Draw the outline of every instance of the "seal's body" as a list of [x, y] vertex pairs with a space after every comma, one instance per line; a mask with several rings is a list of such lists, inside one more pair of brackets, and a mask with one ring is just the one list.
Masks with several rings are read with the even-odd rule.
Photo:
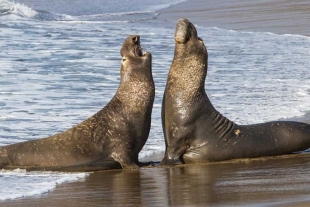
[[212, 105], [205, 91], [205, 80], [207, 73], [208, 54], [203, 42], [197, 35], [196, 28], [187, 19], [180, 19], [177, 24], [176, 28], [175, 37], [176, 44], [175, 49], [175, 55], [169, 73], [163, 100], [162, 113], [162, 121], [166, 147], [165, 156], [160, 165], [173, 165], [179, 158], [182, 163], [197, 163], [226, 160], [240, 158], [251, 158], [265, 156], [280, 155], [308, 149], [310, 146], [310, 125], [304, 123], [294, 122], [287, 122], [281, 121], [250, 125], [238, 125], [228, 119], [219, 113]]
[[151, 54], [147, 53], [143, 55], [140, 45], [140, 37], [135, 35], [127, 38], [124, 43], [121, 50], [122, 59], [121, 66], [121, 79], [119, 87], [115, 95], [109, 103], [101, 110], [86, 120], [74, 127], [64, 132], [43, 139], [39, 139], [5, 146], [0, 148], [0, 168], [12, 169], [17, 168], [25, 168], [28, 170], [46, 170], [69, 171], [89, 171], [105, 169], [122, 168], [138, 168], [138, 154], [147, 140], [149, 134], [151, 121], [151, 113], [154, 100], [155, 91], [151, 68]]

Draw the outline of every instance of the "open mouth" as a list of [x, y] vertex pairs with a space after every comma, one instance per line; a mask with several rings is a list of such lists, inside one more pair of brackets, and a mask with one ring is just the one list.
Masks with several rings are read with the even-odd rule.
[[140, 36], [138, 35], [130, 35], [132, 36], [128, 36], [122, 46], [120, 53], [123, 58], [123, 59], [121, 60], [126, 61], [127, 57], [132, 56], [130, 57], [143, 58], [147, 56], [147, 57], [151, 54], [148, 52], [143, 52], [143, 51], [140, 45]]
[[135, 56], [142, 57], [147, 53], [143, 53], [143, 51], [140, 45], [136, 45], [134, 49], [134, 52]]
[[[137, 44], [133, 46], [132, 52], [135, 57], [137, 57], [141, 58], [145, 57], [148, 52], [143, 52], [143, 51], [140, 45]], [[125, 61], [127, 60], [126, 56], [123, 56], [122, 60]]]

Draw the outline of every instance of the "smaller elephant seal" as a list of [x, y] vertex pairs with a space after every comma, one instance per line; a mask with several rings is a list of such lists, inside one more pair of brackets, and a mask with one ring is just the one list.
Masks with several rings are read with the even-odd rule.
[[212, 105], [205, 91], [205, 80], [207, 73], [208, 52], [203, 42], [197, 35], [197, 31], [193, 24], [186, 19], [181, 19], [177, 22], [175, 36], [175, 51], [174, 58], [169, 73], [163, 99], [162, 110], [162, 122], [165, 139], [166, 148], [165, 155], [160, 165], [173, 165], [178, 159], [183, 163], [201, 163], [213, 161], [220, 161], [241, 158], [253, 158], [267, 156], [282, 155], [304, 150], [310, 148], [310, 125], [304, 123], [284, 121], [279, 121], [250, 125], [238, 125], [228, 119], [219, 113]]
[[136, 169], [141, 164], [138, 160], [138, 155], [147, 140], [150, 131], [152, 107], [154, 102], [155, 90], [151, 68], [151, 53], [147, 52], [143, 54], [140, 44], [140, 37], [137, 35], [127, 37], [120, 51], [122, 57], [121, 66], [121, 78], [119, 87], [115, 95], [109, 103], [101, 110], [86, 120], [72, 128], [64, 132], [46, 138], [23, 142], [6, 146], [0, 148], [0, 168], [9, 169], [20, 168], [28, 170], [76, 171], [91, 171], [107, 169], [122, 168]]

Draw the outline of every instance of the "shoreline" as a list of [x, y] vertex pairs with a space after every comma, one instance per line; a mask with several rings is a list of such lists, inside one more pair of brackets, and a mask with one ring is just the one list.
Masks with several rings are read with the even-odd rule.
[[55, 189], [42, 195], [28, 197], [11, 200], [0, 201], [0, 206], [61, 206], [65, 207], [78, 206], [187, 206], [296, 206], [309, 206], [310, 202], [309, 196], [310, 190], [308, 173], [310, 169], [310, 153], [298, 154], [250, 159], [243, 159], [228, 161], [191, 165], [178, 165], [169, 168], [151, 167], [153, 168], [144, 167], [139, 170], [110, 170], [94, 172], [84, 179], [74, 182], [70, 182], [58, 185]]
[[188, 18], [193, 24], [206, 27], [215, 27], [230, 30], [256, 32], [269, 32], [277, 34], [294, 34], [306, 36], [310, 36], [310, 12], [310, 2], [300, 1], [279, 0], [275, 1], [265, 1], [263, 2], [251, 0], [239, 0], [215, 2], [211, 0], [188, 0], [159, 11], [156, 19], [176, 23], [179, 18]]

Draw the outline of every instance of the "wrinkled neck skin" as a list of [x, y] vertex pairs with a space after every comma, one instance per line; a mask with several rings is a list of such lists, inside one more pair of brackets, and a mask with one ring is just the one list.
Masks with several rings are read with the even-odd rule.
[[122, 108], [126, 110], [126, 113], [133, 113], [138, 112], [142, 110], [146, 110], [150, 103], [153, 104], [155, 93], [155, 88], [153, 79], [152, 74], [152, 68], [151, 55], [145, 59], [139, 59], [130, 55], [127, 55], [124, 62], [124, 55], [120, 70], [121, 76], [120, 84], [118, 89], [114, 97], [114, 99], [118, 100], [123, 105]]
[[[152, 101], [154, 96], [154, 84], [153, 84], [149, 82], [123, 82], [125, 83], [121, 83], [119, 87], [115, 96], [115, 97], [123, 103], [124, 103], [126, 107], [131, 107], [135, 108], [139, 106], [143, 106], [148, 105], [149, 101]], [[127, 106], [126, 102], [127, 103], [129, 104]]]
[[[209, 134], [215, 135], [220, 139], [225, 138], [234, 126], [234, 123], [219, 113], [214, 107], [210, 101], [205, 91], [205, 81], [207, 73], [207, 69], [208, 59], [206, 50], [199, 53], [195, 53], [196, 49], [191, 51], [184, 49], [179, 49], [184, 45], [178, 45], [176, 49], [174, 59], [169, 74], [168, 82], [165, 96], [167, 103], [165, 106], [165, 117], [163, 122], [169, 124], [164, 127], [166, 139], [166, 154], [162, 164], [174, 164], [187, 150], [192, 149], [199, 148], [201, 144], [201, 139], [207, 138]], [[196, 129], [191, 127], [199, 126], [204, 124], [206, 134], [194, 136]]]
[[140, 80], [131, 78], [130, 80], [126, 79], [121, 80], [121, 82], [114, 98], [121, 102], [125, 110], [129, 113], [134, 113], [139, 112], [146, 109], [146, 106], [149, 106], [150, 103], [153, 103], [155, 94], [155, 88], [154, 83], [152, 78], [147, 78], [143, 80]]
[[[193, 51], [201, 51], [196, 53], [182, 48], [183, 44], [179, 44], [177, 48], [175, 53], [175, 57], [171, 68], [173, 68], [172, 75], [173, 78], [177, 79], [177, 81], [174, 81], [174, 90], [182, 91], [181, 97], [184, 97], [182, 102], [191, 105], [188, 107], [196, 106], [194, 107], [197, 111], [196, 114], [205, 114], [204, 118], [208, 120], [203, 123], [209, 123], [209, 126], [210, 132], [217, 134], [219, 138], [224, 138], [230, 130], [235, 124], [224, 116], [214, 108], [207, 95], [205, 91], [205, 81], [207, 73], [208, 65], [208, 57], [206, 52], [196, 49]], [[178, 50], [182, 51], [182, 49], [186, 52], [178, 53]], [[183, 67], [175, 67], [178, 65]]]
[[[172, 63], [171, 68], [169, 72], [168, 87], [168, 94], [177, 95], [178, 99], [181, 99], [189, 103], [199, 97], [203, 97], [206, 93], [204, 88], [206, 75], [207, 75], [207, 56], [202, 58], [201, 56], [191, 52], [191, 51], [181, 48], [186, 46], [180, 44], [176, 49], [174, 59]], [[183, 52], [178, 52], [178, 50], [185, 51]]]

